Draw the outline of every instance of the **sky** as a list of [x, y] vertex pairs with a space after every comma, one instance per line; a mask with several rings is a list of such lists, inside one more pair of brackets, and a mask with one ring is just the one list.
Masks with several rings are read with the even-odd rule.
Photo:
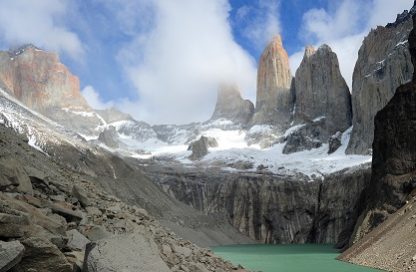
[[305, 45], [319, 46], [324, 43], [328, 44], [338, 56], [342, 75], [351, 87], [352, 73], [362, 41], [371, 29], [394, 21], [398, 13], [413, 6], [413, 0], [166, 0], [0, 0], [0, 46], [3, 50], [27, 43], [31, 43], [45, 50], [58, 52], [62, 61], [80, 80], [82, 93], [93, 108], [115, 107], [151, 124], [170, 123], [184, 123], [207, 120], [213, 112], [218, 86], [223, 83], [238, 84], [243, 97], [255, 102], [257, 61], [268, 42], [276, 35], [280, 34], [290, 58], [291, 70], [294, 75], [303, 55]]

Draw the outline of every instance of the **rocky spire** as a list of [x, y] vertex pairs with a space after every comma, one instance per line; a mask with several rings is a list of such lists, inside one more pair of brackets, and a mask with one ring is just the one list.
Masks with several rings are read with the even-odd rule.
[[293, 105], [293, 98], [291, 92], [291, 88], [292, 78], [289, 63], [288, 55], [283, 46], [282, 41], [280, 36], [276, 36], [266, 48], [262, 54], [259, 63], [257, 81], [256, 113], [253, 120], [255, 124], [272, 124], [284, 127], [289, 123], [291, 110]]
[[210, 120], [214, 120], [222, 118], [230, 120], [236, 123], [245, 125], [250, 121], [253, 115], [254, 111], [254, 106], [252, 102], [248, 100], [244, 100], [241, 96], [241, 94], [237, 86], [233, 84], [222, 84], [218, 90], [217, 100], [214, 112]]
[[328, 45], [323, 45], [316, 51], [312, 46], [308, 46], [305, 50], [304, 57], [296, 73], [295, 79], [296, 101], [296, 106], [295, 119], [300, 122], [309, 121], [321, 117], [325, 117], [326, 127], [330, 136], [338, 131], [343, 131], [351, 126], [351, 96], [347, 85], [340, 72], [337, 55], [331, 49]]

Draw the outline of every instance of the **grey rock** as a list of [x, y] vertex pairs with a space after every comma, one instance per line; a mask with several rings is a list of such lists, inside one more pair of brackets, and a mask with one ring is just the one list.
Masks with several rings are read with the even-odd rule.
[[280, 126], [283, 130], [289, 125], [293, 106], [292, 79], [289, 63], [289, 59], [287, 53], [283, 47], [282, 41], [280, 36], [276, 36], [263, 52], [260, 58], [257, 79], [257, 90], [255, 114], [253, 118], [253, 124], [270, 124]]
[[241, 96], [241, 93], [236, 85], [224, 85], [219, 88], [218, 93], [217, 100], [214, 112], [211, 118], [211, 120], [221, 119], [222, 118], [233, 121], [234, 123], [238, 123], [244, 125], [248, 124], [252, 117], [254, 113], [254, 107], [253, 103], [248, 100], [244, 100]]
[[76, 198], [77, 198], [80, 203], [83, 207], [86, 207], [91, 205], [91, 202], [86, 191], [81, 187], [78, 185], [74, 185], [72, 189], [72, 195]]
[[344, 131], [351, 126], [352, 111], [351, 108], [351, 96], [347, 85], [340, 72], [337, 55], [331, 49], [328, 45], [322, 45], [316, 50], [310, 46], [305, 49], [305, 53], [302, 61], [296, 72], [295, 81], [295, 90], [296, 96], [295, 109], [295, 120], [300, 123], [307, 122], [323, 116], [326, 118], [326, 128], [331, 136], [338, 131]]
[[73, 229], [66, 232], [66, 234], [68, 238], [68, 242], [66, 246], [71, 249], [74, 250], [85, 250], [86, 246], [90, 241], [83, 235], [79, 232], [77, 230]]
[[0, 159], [0, 189], [5, 190], [14, 191], [24, 193], [33, 194], [33, 190], [32, 185], [28, 176], [25, 172], [22, 166], [19, 162], [12, 158], [6, 159]]
[[364, 40], [359, 52], [358, 59], [353, 73], [352, 96], [353, 120], [353, 128], [349, 144], [347, 149], [347, 153], [352, 154], [371, 154], [371, 150], [374, 136], [374, 118], [377, 112], [384, 108], [393, 96], [397, 88], [402, 84], [406, 83], [412, 78], [413, 68], [407, 42], [409, 34], [413, 26], [410, 17], [405, 22], [387, 28], [380, 26], [370, 32]]
[[107, 272], [122, 271], [126, 272], [147, 271], [167, 272], [171, 271], [159, 255], [159, 250], [153, 240], [140, 234], [136, 233], [131, 235], [117, 236], [99, 241], [89, 245], [85, 256], [83, 272]]
[[118, 139], [118, 135], [116, 130], [114, 126], [110, 126], [106, 128], [99, 134], [98, 140], [105, 144], [106, 145], [111, 148], [118, 148], [119, 146]]
[[332, 154], [333, 153], [340, 147], [342, 143], [341, 144], [342, 133], [338, 131], [338, 132], [333, 135], [330, 137], [328, 142], [329, 146], [328, 154]]
[[96, 111], [107, 123], [111, 123], [119, 121], [128, 120], [133, 120], [133, 118], [128, 114], [124, 113], [113, 107], [112, 108], [101, 110], [96, 110]]
[[323, 142], [328, 139], [328, 130], [326, 124], [326, 118], [320, 118], [316, 120], [303, 125], [301, 127], [294, 131], [286, 137], [286, 143], [282, 151], [284, 154], [288, 154], [297, 152], [321, 147]]
[[30, 272], [35, 268], [37, 272], [48, 272], [52, 271], [69, 272], [73, 272], [72, 267], [68, 262], [63, 254], [57, 247], [48, 240], [36, 237], [32, 237], [21, 241], [25, 248], [25, 251], [21, 262], [14, 267], [12, 271], [21, 272]]
[[188, 150], [189, 150], [193, 151], [189, 158], [192, 160], [198, 160], [202, 158], [206, 155], [208, 154], [208, 150], [210, 147], [214, 147], [218, 146], [218, 144], [215, 138], [202, 136], [197, 141], [193, 142], [189, 145]]
[[24, 251], [24, 247], [19, 241], [15, 241], [7, 242], [0, 241], [0, 272], [4, 272], [8, 271], [21, 261]]
[[82, 231], [85, 236], [89, 238], [88, 239], [92, 241], [97, 241], [106, 238], [110, 237], [111, 235], [104, 227], [100, 226], [92, 225], [94, 226], [86, 226], [84, 230]]

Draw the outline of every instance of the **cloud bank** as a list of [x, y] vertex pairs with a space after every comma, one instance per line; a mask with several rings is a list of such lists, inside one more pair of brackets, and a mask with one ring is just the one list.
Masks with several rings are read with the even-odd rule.
[[[215, 103], [216, 91], [221, 82], [235, 82], [240, 88], [246, 97], [254, 98], [256, 75], [256, 67], [255, 60], [234, 41], [228, 17], [230, 7], [227, 0], [188, 0], [176, 1], [156, 0], [146, 3], [147, 9], [151, 8], [153, 16], [153, 22], [145, 24], [153, 26], [149, 31], [133, 34], [131, 42], [121, 49], [118, 58], [129, 79], [133, 82], [138, 92], [139, 101], [123, 101], [120, 106], [139, 119], [154, 123], [183, 123], [208, 119], [212, 113]], [[140, 17], [132, 16], [133, 20], [139, 20], [128, 24], [137, 25], [140, 21]]]
[[68, 8], [68, 0], [44, 0], [40, 1], [36, 0], [0, 0], [0, 41], [3, 45], [10, 46], [16, 46], [27, 43], [32, 43], [45, 49], [67, 54], [74, 59], [79, 59], [83, 53], [83, 47], [76, 33], [72, 32], [66, 28], [64, 22]]

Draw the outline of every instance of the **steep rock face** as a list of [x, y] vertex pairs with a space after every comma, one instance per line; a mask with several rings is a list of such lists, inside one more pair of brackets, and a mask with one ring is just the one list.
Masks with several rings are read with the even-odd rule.
[[259, 62], [257, 82], [256, 112], [253, 119], [253, 124], [269, 124], [281, 126], [283, 128], [287, 126], [290, 120], [292, 107], [293, 107], [293, 95], [291, 91], [292, 77], [289, 65], [289, 59], [287, 53], [284, 48], [282, 42], [281, 37], [277, 35], [267, 47], [262, 54]]
[[[415, 226], [416, 176], [416, 73], [413, 73], [413, 81], [399, 87], [392, 98], [382, 110], [378, 112], [375, 118], [375, 126], [373, 147], [372, 174], [371, 181], [365, 192], [365, 197], [367, 204], [358, 221], [351, 242], [357, 242], [340, 257], [344, 260], [360, 264], [369, 265], [390, 271], [414, 271], [416, 266], [415, 262], [414, 231]], [[409, 36], [409, 48], [413, 65], [416, 65], [416, 14], [413, 18], [413, 29]]]
[[326, 177], [324, 181], [318, 180], [311, 182], [300, 176], [293, 177], [287, 176], [277, 176], [265, 173], [252, 173], [242, 172], [234, 173], [215, 170], [203, 171], [180, 169], [161, 169], [157, 167], [150, 167], [146, 169], [154, 181], [168, 194], [181, 201], [212, 216], [219, 215], [225, 216], [231, 223], [235, 227], [243, 233], [256, 240], [267, 243], [337, 243], [341, 248], [347, 243], [357, 218], [356, 206], [361, 192], [368, 183], [370, 176], [369, 166], [332, 174]]
[[79, 81], [77, 77], [71, 74], [69, 70], [60, 62], [57, 54], [44, 51], [32, 46], [26, 46], [14, 51], [4, 52], [0, 52], [0, 79], [5, 90], [12, 94], [26, 105], [33, 109], [41, 112], [45, 109], [54, 107], [63, 108], [90, 109], [80, 92]]
[[[409, 34], [412, 29], [412, 21], [409, 15], [403, 17], [399, 15], [399, 20], [385, 27], [378, 27], [370, 32], [370, 33], [365, 39], [359, 51], [358, 59], [354, 70], [352, 92], [353, 122], [353, 129], [347, 153], [351, 153], [366, 154], [370, 153], [374, 135], [374, 118], [377, 112], [383, 108], [393, 96], [396, 89], [402, 84], [410, 80], [413, 73], [413, 68], [407, 42]], [[410, 13], [412, 14], [416, 11], [413, 7]]]
[[347, 85], [340, 72], [338, 60], [336, 55], [328, 45], [322, 45], [317, 51], [312, 47], [306, 47], [304, 57], [296, 73], [295, 88], [296, 97], [295, 108], [295, 119], [299, 122], [309, 121], [321, 117], [326, 117], [326, 125], [329, 135], [332, 135], [338, 131], [344, 131], [351, 126], [351, 120], [352, 116], [351, 107], [351, 96]]
[[252, 102], [248, 100], [244, 100], [241, 96], [240, 92], [237, 86], [233, 85], [223, 85], [219, 88], [218, 93], [217, 100], [214, 112], [210, 120], [214, 120], [222, 118], [230, 120], [236, 123], [239, 123], [244, 125], [248, 123], [251, 119], [254, 113], [254, 106]]
[[41, 50], [32, 45], [26, 45], [15, 50], [3, 52], [0, 52], [0, 88], [1, 88], [30, 108], [69, 128], [79, 132], [86, 133], [90, 132], [96, 127], [103, 124], [101, 118], [95, 113], [91, 109], [81, 94], [79, 79], [71, 73], [65, 65], [61, 63], [57, 54]]

